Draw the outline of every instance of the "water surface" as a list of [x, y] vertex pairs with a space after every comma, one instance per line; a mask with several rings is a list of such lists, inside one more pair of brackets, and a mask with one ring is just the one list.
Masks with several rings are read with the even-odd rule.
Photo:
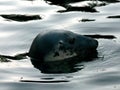
[[[0, 63], [0, 89], [3, 90], [20, 90], [25, 89], [38, 90], [42, 89], [43, 90], [81, 90], [79, 89], [86, 90], [107, 90], [105, 89], [114, 90], [119, 90], [120, 88], [120, 61], [119, 63], [120, 57], [120, 34], [119, 36], [120, 30], [120, 18], [106, 18], [109, 16], [113, 16], [120, 15], [120, 3], [118, 2], [115, 3], [111, 2], [107, 2], [107, 5], [103, 6], [96, 7], [94, 8], [98, 11], [96, 12], [76, 11], [59, 12], [57, 11], [64, 10], [67, 8], [62, 5], [55, 4], [55, 3], [51, 4], [42, 0], [1, 0], [0, 3], [0, 15], [9, 15], [13, 14], [18, 15], [39, 15], [42, 19], [33, 20], [25, 21], [18, 21], [1, 17], [0, 18], [0, 54], [9, 55], [14, 55], [18, 53], [22, 53], [28, 51], [32, 42], [34, 38], [37, 34], [46, 30], [68, 30], [81, 34], [94, 34], [113, 35], [117, 37], [116, 39], [112, 40], [102, 39], [98, 39], [99, 43], [98, 52], [100, 57], [93, 61], [89, 62], [78, 63], [75, 68], [80, 68], [82, 63], [84, 65], [83, 69], [73, 73], [53, 74], [45, 74], [34, 68], [31, 63], [29, 58], [18, 61], [13, 61], [6, 63]], [[84, 22], [80, 21], [83, 19], [94, 19], [94, 21], [88, 21]], [[20, 80], [37, 81], [33, 82], [20, 82]], [[37, 82], [38, 81], [40, 81], [42, 82]], [[80, 2], [79, 5], [81, 5]]]

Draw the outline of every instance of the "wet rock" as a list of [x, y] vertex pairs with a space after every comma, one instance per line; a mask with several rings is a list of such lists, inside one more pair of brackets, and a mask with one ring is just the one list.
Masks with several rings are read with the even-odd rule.
[[38, 20], [43, 19], [38, 15], [23, 15], [17, 14], [13, 14], [7, 15], [4, 14], [0, 15], [0, 16], [8, 20], [10, 20], [22, 22], [33, 20]]

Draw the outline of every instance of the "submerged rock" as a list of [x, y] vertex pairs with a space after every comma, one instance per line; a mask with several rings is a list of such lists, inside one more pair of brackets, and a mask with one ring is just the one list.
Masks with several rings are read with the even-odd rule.
[[77, 71], [74, 69], [76, 62], [88, 61], [92, 60], [92, 59], [97, 57], [97, 52], [96, 48], [98, 47], [98, 41], [92, 38], [77, 34], [70, 31], [56, 30], [57, 31], [52, 31], [41, 33], [35, 38], [32, 44], [29, 52], [29, 56], [31, 59], [32, 64], [37, 68], [41, 70], [42, 72], [47, 73], [61, 73]]

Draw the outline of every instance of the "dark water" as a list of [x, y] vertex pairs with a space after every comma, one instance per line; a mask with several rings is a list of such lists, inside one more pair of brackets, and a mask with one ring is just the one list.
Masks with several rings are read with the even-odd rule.
[[[51, 30], [55, 29], [68, 30], [82, 34], [100, 34], [113, 35], [117, 37], [117, 38], [113, 40], [103, 39], [98, 39], [99, 43], [98, 52], [100, 57], [93, 61], [89, 62], [84, 62], [84, 67], [83, 69], [73, 73], [53, 74], [45, 74], [34, 68], [31, 63], [29, 58], [18, 61], [14, 61], [7, 63], [0, 63], [0, 90], [20, 90], [24, 89], [37, 90], [94, 90], [120, 90], [120, 55], [120, 34], [119, 36], [120, 30], [120, 17], [119, 19], [120, 11], [120, 3], [115, 0], [108, 0], [105, 4], [105, 6], [103, 1], [102, 4], [104, 5], [99, 5], [92, 9], [96, 10], [96, 12], [90, 12], [91, 8], [87, 9], [87, 10], [79, 8], [75, 9], [76, 5], [77, 4], [80, 8], [83, 4], [77, 2], [77, 3], [72, 6], [70, 6], [68, 10], [66, 8], [69, 6], [64, 3], [60, 4], [60, 2], [54, 2], [51, 0], [53, 3], [46, 2], [42, 0], [1, 0], [0, 3], [0, 40], [0, 54], [11, 55], [28, 51], [32, 42], [34, 38], [37, 34], [46, 30]], [[25, 15], [33, 15], [38, 16], [37, 19], [33, 17], [29, 20], [22, 20], [21, 22], [21, 17], [27, 18]], [[94, 1], [88, 1], [93, 4], [97, 4], [101, 3]], [[81, 68], [81, 63], [76, 64], [76, 68]], [[108, 18], [106, 17], [110, 16], [115, 16], [118, 15], [118, 17]], [[7, 18], [1, 15], [8, 15]], [[12, 19], [8, 18], [8, 17], [12, 17]], [[26, 82], [20, 82], [21, 80]], [[15, 18], [17, 14], [17, 19]]]

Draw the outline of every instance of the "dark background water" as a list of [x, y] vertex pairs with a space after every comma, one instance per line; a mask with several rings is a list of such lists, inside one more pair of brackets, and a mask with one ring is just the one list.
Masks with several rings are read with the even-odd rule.
[[[28, 51], [32, 42], [34, 38], [37, 34], [46, 30], [67, 30], [75, 32], [81, 34], [98, 34], [113, 35], [117, 37], [116, 39], [112, 40], [102, 39], [98, 39], [99, 43], [98, 52], [100, 57], [93, 61], [89, 62], [84, 62], [84, 67], [83, 69], [73, 73], [57, 74], [44, 74], [39, 71], [33, 67], [31, 63], [29, 57], [28, 59], [24, 59], [20, 61], [14, 61], [6, 63], [1, 61], [0, 66], [0, 90], [20, 90], [24, 89], [39, 90], [67, 90], [65, 89], [74, 90], [107, 90], [105, 89], [114, 90], [120, 90], [120, 55], [120, 34], [119, 36], [120, 30], [120, 18], [106, 18], [109, 16], [113, 16], [120, 15], [120, 3], [115, 0], [110, 0], [102, 2], [90, 1], [88, 2], [92, 4], [78, 2], [73, 4], [72, 4], [66, 0], [69, 3], [63, 2], [61, 3], [50, 0], [46, 2], [42, 0], [1, 0], [0, 3], [0, 40], [0, 54], [9, 55], [13, 55], [24, 52]], [[32, 17], [31, 20], [27, 20], [21, 21], [21, 17], [27, 18], [25, 15], [36, 15], [37, 19]], [[42, 82], [20, 82], [20, 80], [40, 81]], [[76, 68], [80, 68], [81, 63], [76, 64]], [[87, 9], [80, 8], [87, 4]], [[91, 8], [95, 10], [94, 12], [91, 12]], [[7, 17], [3, 17], [3, 15], [8, 15]], [[98, 6], [95, 6], [97, 2]], [[52, 1], [52, 3], [48, 2]], [[103, 4], [101, 7], [101, 3]], [[9, 17], [13, 17], [12, 19]], [[38, 18], [39, 17], [43, 19]]]

